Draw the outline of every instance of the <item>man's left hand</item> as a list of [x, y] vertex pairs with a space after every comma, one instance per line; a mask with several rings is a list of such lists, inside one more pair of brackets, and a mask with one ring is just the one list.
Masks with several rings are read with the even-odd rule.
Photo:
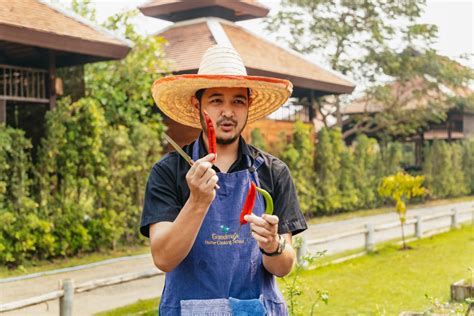
[[279, 218], [275, 215], [271, 215], [265, 214], [261, 217], [254, 214], [250, 214], [252, 215], [247, 215], [243, 218], [250, 224], [251, 229], [253, 238], [257, 241], [259, 247], [266, 252], [271, 253], [277, 250], [279, 241], [278, 230], [278, 226]]

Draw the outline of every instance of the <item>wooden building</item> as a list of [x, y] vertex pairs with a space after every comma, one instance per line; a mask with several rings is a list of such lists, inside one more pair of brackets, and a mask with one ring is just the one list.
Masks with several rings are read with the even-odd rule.
[[[437, 123], [430, 122], [427, 127], [419, 130], [412, 135], [405, 136], [397, 141], [404, 142], [413, 153], [413, 163], [406, 167], [418, 169], [421, 165], [423, 160], [423, 148], [425, 143], [437, 140], [442, 140], [451, 141], [474, 137], [474, 104], [468, 104], [462, 108], [452, 104], [446, 99], [444, 106], [447, 115], [445, 121]], [[435, 101], [438, 100], [438, 93], [427, 88], [422, 90], [424, 83], [420, 80], [413, 79], [406, 89], [400, 89], [398, 84], [390, 84], [391, 91], [398, 96], [398, 101], [407, 115], [409, 115], [410, 111], [429, 106], [431, 100]], [[376, 103], [365, 97], [362, 97], [346, 106], [342, 111], [344, 116], [343, 125], [343, 132], [351, 128], [354, 123], [354, 117], [362, 115], [374, 115], [379, 112], [384, 111], [384, 105]], [[450, 91], [449, 93], [469, 100], [473, 101], [472, 91], [468, 89], [455, 91]], [[373, 133], [366, 133], [368, 137], [378, 138], [384, 130]], [[345, 139], [346, 143], [349, 144], [354, 140], [356, 135], [355, 134]], [[417, 96], [420, 91], [425, 91], [422, 97]]]
[[86, 63], [116, 59], [120, 59], [126, 56], [130, 49], [128, 42], [117, 38], [104, 30], [100, 29], [84, 19], [72, 13], [47, 3], [35, 0], [0, 0], [0, 122], [18, 128], [23, 128], [35, 145], [39, 140], [46, 111], [55, 107], [58, 94], [62, 92], [62, 81], [57, 76], [57, 68], [61, 67], [81, 65]]
[[[311, 125], [315, 116], [313, 104], [315, 97], [325, 95], [351, 93], [354, 88], [354, 84], [344, 76], [315, 64], [296, 52], [282, 47], [236, 24], [235, 22], [250, 19], [265, 17], [270, 10], [254, 0], [204, 0], [196, 1], [174, 0], [155, 0], [138, 7], [144, 15], [175, 22], [176, 23], [156, 34], [162, 36], [168, 41], [168, 45], [165, 49], [166, 55], [172, 65], [173, 74], [197, 73], [201, 58], [206, 50], [213, 45], [217, 44], [232, 45], [241, 56], [249, 75], [277, 77], [290, 80], [294, 84], [293, 102], [287, 104], [267, 118], [251, 124], [243, 133], [244, 137], [248, 137], [252, 129], [259, 128], [265, 136], [267, 143], [276, 142], [281, 132], [291, 134], [294, 120], [299, 119]], [[165, 118], [171, 136], [181, 145], [188, 143], [198, 135], [199, 130], [187, 127]]]

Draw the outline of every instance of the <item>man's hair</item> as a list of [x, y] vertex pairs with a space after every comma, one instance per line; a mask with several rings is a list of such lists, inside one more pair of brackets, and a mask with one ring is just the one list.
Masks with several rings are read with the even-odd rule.
[[[201, 103], [202, 97], [206, 89], [201, 89], [197, 91], [196, 90], [195, 95], [196, 99], [198, 100], [201, 105]], [[248, 99], [249, 97], [250, 99], [251, 93], [251, 92], [250, 88], [247, 88]]]

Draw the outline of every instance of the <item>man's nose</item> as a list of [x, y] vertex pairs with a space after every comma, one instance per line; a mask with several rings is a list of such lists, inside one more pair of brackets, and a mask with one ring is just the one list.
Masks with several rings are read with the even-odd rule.
[[221, 115], [227, 117], [232, 117], [234, 115], [234, 111], [231, 102], [225, 102], [225, 103], [222, 109]]

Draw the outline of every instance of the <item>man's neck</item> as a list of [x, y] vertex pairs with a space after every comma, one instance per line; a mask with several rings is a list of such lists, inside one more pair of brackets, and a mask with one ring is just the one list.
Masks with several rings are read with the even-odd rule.
[[[225, 173], [229, 170], [233, 163], [237, 160], [238, 156], [240, 140], [238, 137], [233, 143], [229, 144], [217, 144], [217, 160], [215, 164], [219, 169], [220, 171]], [[204, 141], [207, 149], [209, 148], [208, 143], [208, 139], [204, 134]]]

